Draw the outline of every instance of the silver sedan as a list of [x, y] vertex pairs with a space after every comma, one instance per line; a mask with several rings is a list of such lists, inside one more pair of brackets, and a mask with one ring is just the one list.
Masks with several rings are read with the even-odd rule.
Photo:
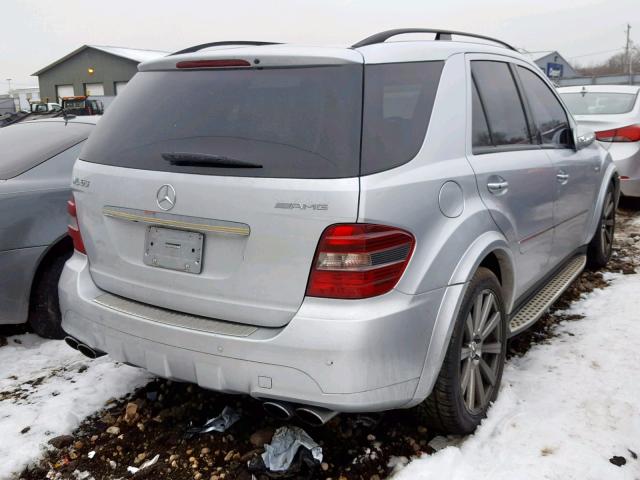
[[640, 197], [640, 86], [606, 85], [563, 87], [557, 90], [578, 123], [596, 132], [596, 138], [611, 155], [620, 175], [621, 193], [626, 196]]

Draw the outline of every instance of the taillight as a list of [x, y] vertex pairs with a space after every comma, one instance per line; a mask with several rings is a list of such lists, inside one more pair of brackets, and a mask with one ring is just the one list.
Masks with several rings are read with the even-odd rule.
[[73, 196], [67, 203], [67, 208], [69, 215], [68, 234], [72, 239], [75, 250], [81, 253], [86, 254], [85, 248], [79, 227], [77, 216], [77, 210], [75, 200]]
[[241, 59], [223, 59], [218, 60], [205, 60], [185, 61], [177, 62], [176, 67], [181, 69], [198, 68], [217, 68], [240, 67], [247, 67], [252, 65], [248, 61]]
[[415, 239], [410, 233], [398, 228], [373, 224], [336, 224], [328, 227], [323, 233], [318, 245], [307, 288], [306, 295], [316, 297], [351, 299], [367, 298], [383, 294], [394, 288], [407, 266], [415, 245]]
[[605, 142], [635, 142], [640, 141], [640, 126], [638, 124], [604, 131], [596, 132], [596, 136], [597, 140]]

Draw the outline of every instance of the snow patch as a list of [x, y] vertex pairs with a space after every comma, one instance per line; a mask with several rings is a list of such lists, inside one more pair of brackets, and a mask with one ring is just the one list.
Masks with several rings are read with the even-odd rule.
[[[395, 476], [395, 480], [446, 479], [537, 480], [543, 478], [568, 480], [605, 479], [638, 479], [640, 474], [640, 461], [632, 458], [629, 449], [640, 453], [640, 381], [638, 375], [640, 360], [640, 275], [609, 275], [610, 286], [603, 290], [595, 290], [573, 305], [567, 312], [586, 317], [577, 321], [564, 321], [555, 329], [558, 336], [553, 342], [533, 347], [524, 357], [512, 359], [506, 366], [499, 398], [478, 430], [459, 446], [450, 446], [433, 455], [414, 460]], [[608, 460], [615, 455], [626, 456], [627, 464], [621, 468], [611, 464]]]
[[109, 399], [120, 397], [147, 383], [152, 376], [142, 370], [113, 362], [106, 356], [93, 361], [70, 348], [62, 341], [44, 340], [32, 334], [8, 337], [8, 345], [0, 348], [0, 430], [2, 437], [0, 444], [0, 478], [6, 478], [20, 471], [34, 459], [39, 457], [48, 440], [58, 435], [71, 433], [84, 418], [102, 408]]

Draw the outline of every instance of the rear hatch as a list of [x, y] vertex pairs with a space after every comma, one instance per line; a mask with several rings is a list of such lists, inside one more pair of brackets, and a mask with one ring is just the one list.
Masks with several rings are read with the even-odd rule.
[[106, 113], [88, 141], [73, 172], [83, 186], [75, 189], [79, 221], [94, 282], [105, 291], [168, 309], [230, 321], [272, 327], [284, 326], [293, 316], [303, 300], [312, 261], [320, 235], [329, 224], [357, 221], [362, 103], [362, 63], [357, 52], [330, 49], [313, 59], [282, 47], [265, 47], [202, 53], [197, 59], [243, 59], [252, 67], [207, 68], [202, 64], [190, 64], [190, 68], [175, 68], [182, 61], [194, 61], [194, 56], [178, 56], [143, 66]]

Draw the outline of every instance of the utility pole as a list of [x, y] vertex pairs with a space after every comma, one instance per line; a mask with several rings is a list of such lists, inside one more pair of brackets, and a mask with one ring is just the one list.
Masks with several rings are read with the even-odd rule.
[[631, 25], [627, 23], [626, 34], [626, 57], [628, 68], [629, 80], [629, 84], [632, 85], [633, 83], [632, 60], [632, 52], [630, 35]]
[[12, 79], [10, 78], [5, 79], [7, 80], [8, 84], [8, 92], [11, 97], [11, 83]]

